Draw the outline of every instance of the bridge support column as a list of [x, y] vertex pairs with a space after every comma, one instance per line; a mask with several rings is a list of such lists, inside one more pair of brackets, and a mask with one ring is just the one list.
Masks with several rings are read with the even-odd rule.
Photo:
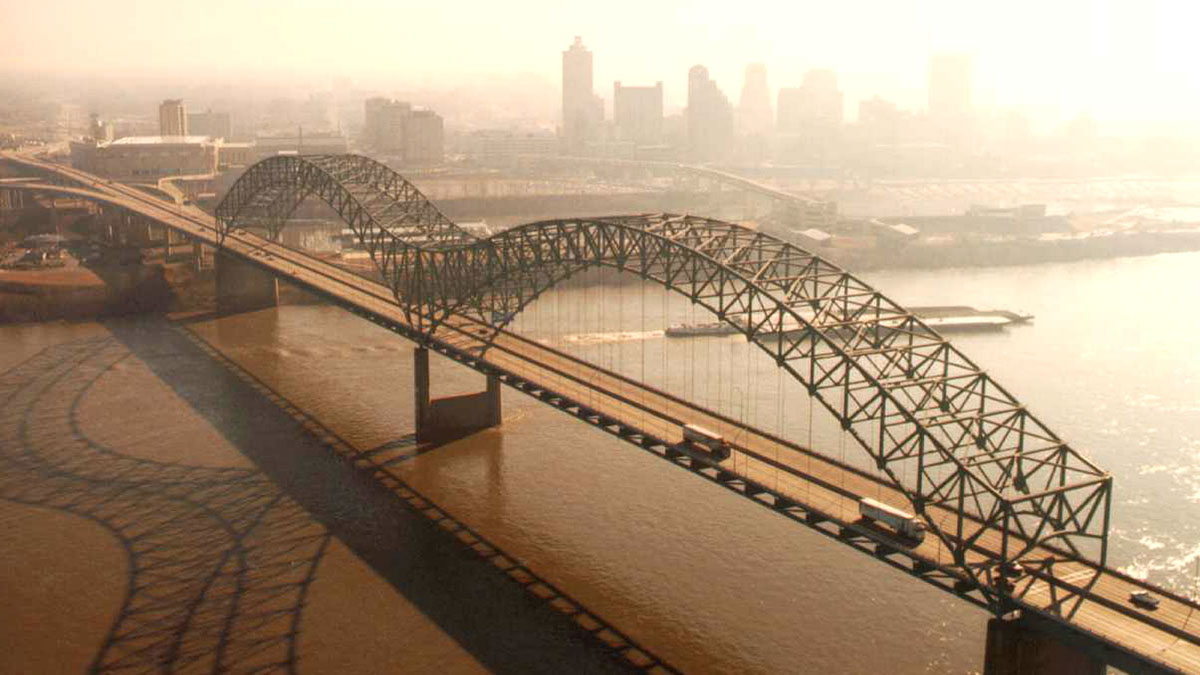
[[427, 348], [419, 347], [414, 350], [414, 389], [416, 436], [418, 442], [439, 441], [455, 438], [486, 428], [500, 425], [502, 409], [499, 378], [488, 375], [486, 390], [478, 393], [432, 399], [430, 391], [429, 353]]
[[218, 313], [225, 314], [245, 312], [274, 307], [278, 304], [278, 282], [273, 274], [223, 251], [218, 251], [216, 257], [216, 293]]
[[1022, 619], [1008, 620], [991, 618], [988, 623], [984, 670], [984, 675], [1103, 675], [1106, 671], [1105, 664], [1091, 655], [1061, 641], [1049, 634], [1032, 627]]

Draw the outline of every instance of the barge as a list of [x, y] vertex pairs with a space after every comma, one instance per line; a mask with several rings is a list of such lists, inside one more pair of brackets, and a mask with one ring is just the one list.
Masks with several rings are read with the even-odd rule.
[[[1008, 326], [1026, 323], [1032, 320], [1034, 316], [1006, 310], [979, 310], [970, 306], [914, 306], [907, 309], [931, 328], [941, 333], [999, 331]], [[697, 337], [729, 335], [744, 332], [739, 327], [727, 322], [712, 322], [693, 324], [673, 324], [665, 330], [666, 337]], [[798, 326], [784, 328], [784, 333], [800, 330]], [[770, 331], [767, 335], [776, 334]]]

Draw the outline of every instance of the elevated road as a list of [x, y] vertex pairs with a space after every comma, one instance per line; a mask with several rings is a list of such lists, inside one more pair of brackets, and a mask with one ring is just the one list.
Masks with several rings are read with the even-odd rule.
[[[313, 292], [396, 333], [421, 342], [470, 367], [499, 377], [503, 382], [678, 465], [850, 545], [880, 557], [884, 562], [985, 607], [984, 592], [1009, 597], [1012, 607], [1040, 617], [1078, 640], [1102, 650], [1111, 662], [1123, 668], [1200, 673], [1200, 604], [1084, 560], [1063, 561], [1059, 551], [1037, 548], [1021, 560], [1029, 572], [1007, 585], [996, 577], [986, 589], [974, 585], [935, 537], [913, 545], [858, 520], [858, 499], [869, 497], [906, 508], [907, 496], [881, 480], [792, 443], [506, 331], [457, 314], [428, 335], [411, 324], [390, 287], [252, 234], [234, 231], [221, 242], [216, 220], [197, 209], [163, 203], [130, 187], [99, 180], [87, 174], [34, 158], [2, 153], [0, 159], [18, 163], [72, 185], [22, 182], [4, 185], [4, 189], [34, 190], [81, 197], [132, 212], [213, 246]], [[734, 440], [734, 456], [716, 466], [678, 451], [675, 446], [686, 423], [702, 424]], [[998, 559], [1003, 533], [990, 530], [973, 543], [968, 563]], [[1147, 590], [1163, 598], [1157, 611], [1142, 610], [1127, 602], [1130, 592]], [[932, 506], [931, 518], [951, 520], [959, 515]]]
[[705, 166], [675, 162], [586, 157], [566, 157], [555, 159], [560, 162], [580, 163], [598, 165], [636, 167], [675, 171], [715, 180], [751, 192], [781, 201], [809, 206], [821, 203], [819, 199], [786, 191], [736, 174]]

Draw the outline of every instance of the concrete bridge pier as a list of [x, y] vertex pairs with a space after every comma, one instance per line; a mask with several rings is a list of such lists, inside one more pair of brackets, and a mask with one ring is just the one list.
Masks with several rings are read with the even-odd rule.
[[248, 262], [222, 251], [218, 251], [216, 256], [216, 300], [218, 314], [228, 314], [252, 311], [278, 306], [278, 282], [273, 274]]
[[990, 618], [988, 625], [983, 675], [1104, 675], [1107, 669], [1104, 662], [1072, 645], [1067, 644], [1053, 635], [1035, 627], [1023, 619], [1008, 619]]
[[502, 409], [499, 378], [488, 374], [486, 390], [482, 392], [435, 399], [431, 398], [428, 348], [419, 347], [414, 350], [414, 389], [416, 436], [418, 442], [442, 441], [459, 437], [486, 428], [500, 425]]

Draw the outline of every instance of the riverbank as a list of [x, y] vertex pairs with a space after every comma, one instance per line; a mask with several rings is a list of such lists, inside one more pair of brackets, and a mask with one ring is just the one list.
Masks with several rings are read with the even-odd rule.
[[[0, 270], [0, 324], [62, 320], [83, 321], [142, 314], [189, 312], [214, 312], [216, 307], [215, 272], [211, 269], [197, 270], [190, 261], [164, 264], [95, 266], [71, 266], [53, 269], [29, 270]], [[288, 306], [321, 303], [320, 299], [290, 284], [279, 283], [279, 302]]]
[[937, 269], [967, 267], [1005, 267], [1144, 256], [1161, 254], [1200, 251], [1200, 230], [1177, 231], [1094, 233], [1057, 237], [992, 240], [985, 239], [919, 242], [861, 249], [822, 247], [809, 249], [854, 272], [889, 269]]
[[[86, 320], [154, 312], [215, 312], [215, 275], [212, 269], [196, 270], [190, 261], [164, 264], [83, 266], [79, 265], [37, 270], [0, 270], [0, 323], [60, 320]], [[1010, 267], [1200, 251], [1200, 230], [1180, 230], [1176, 231], [1096, 233], [1032, 239], [929, 241], [877, 245], [870, 248], [844, 248], [798, 244], [853, 272], [899, 269], [934, 269], [984, 267]], [[315, 304], [323, 301], [299, 288], [280, 282], [279, 304]], [[591, 280], [606, 285], [637, 284], [637, 276], [607, 269]]]
[[159, 266], [133, 266], [89, 267], [77, 266], [40, 270], [0, 270], [0, 323], [10, 323], [67, 319], [80, 320], [140, 313], [167, 308], [171, 295], [169, 278], [178, 277], [178, 272]]

